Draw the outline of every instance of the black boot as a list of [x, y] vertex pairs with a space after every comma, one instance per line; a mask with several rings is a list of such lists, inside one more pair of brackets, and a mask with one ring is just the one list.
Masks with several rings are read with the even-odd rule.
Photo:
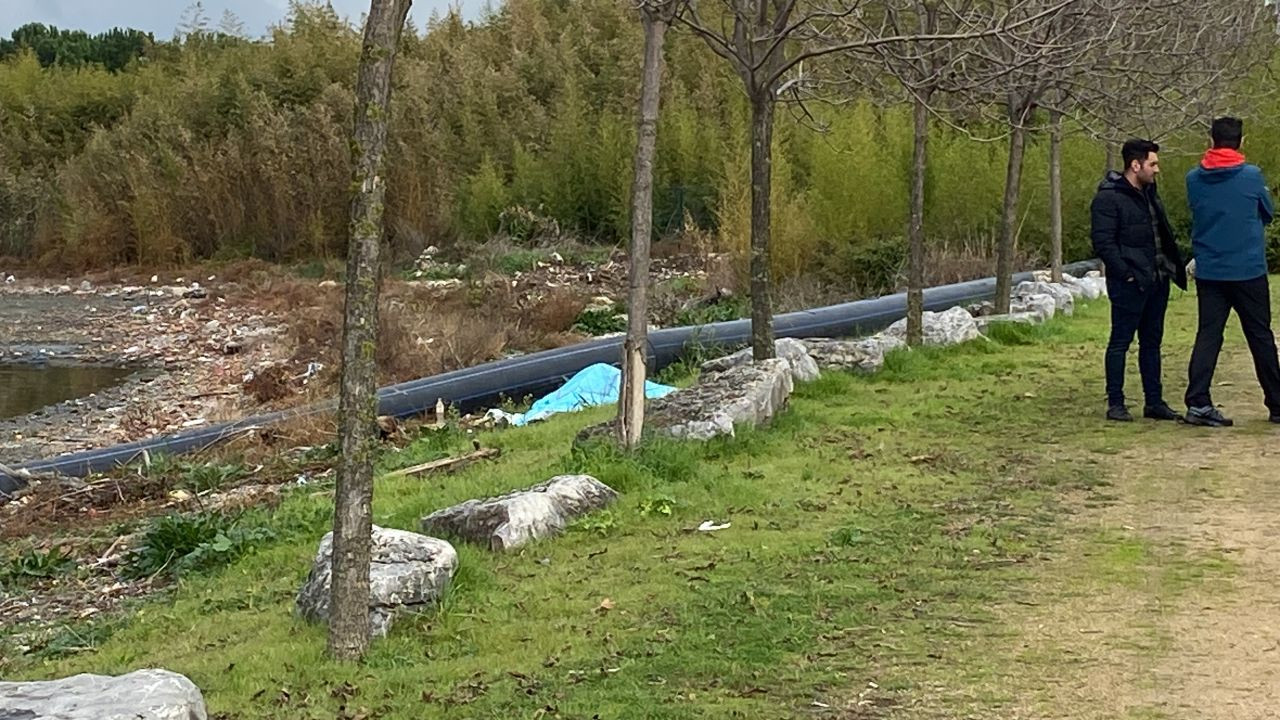
[[1172, 409], [1165, 403], [1161, 403], [1157, 405], [1151, 405], [1145, 406], [1143, 414], [1145, 418], [1161, 421], [1182, 421], [1183, 417]]
[[1133, 418], [1128, 409], [1122, 405], [1113, 405], [1108, 408], [1106, 415], [1107, 420], [1121, 422], [1132, 422]]

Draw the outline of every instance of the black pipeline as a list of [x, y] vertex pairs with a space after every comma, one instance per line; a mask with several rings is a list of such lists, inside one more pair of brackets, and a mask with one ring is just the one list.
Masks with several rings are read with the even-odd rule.
[[[403, 418], [434, 408], [438, 399], [464, 412], [500, 402], [501, 398], [537, 397], [553, 390], [581, 369], [596, 363], [617, 364], [621, 355], [621, 338], [608, 338], [497, 361], [379, 389], [379, 414]], [[334, 410], [336, 400], [297, 409], [277, 412], [146, 440], [24, 463], [15, 469], [36, 473], [55, 473], [71, 476], [84, 476], [133, 462], [144, 454], [177, 455], [209, 447], [236, 435], [291, 419]], [[902, 293], [778, 315], [775, 319], [776, 337], [854, 337], [875, 333], [906, 315], [906, 296]], [[657, 371], [675, 362], [691, 343], [715, 349], [750, 344], [750, 320], [738, 320], [705, 325], [663, 329], [649, 333], [650, 366]], [[993, 298], [995, 289], [994, 277], [926, 289], [924, 296], [926, 310], [937, 311]], [[1079, 276], [1098, 267], [1097, 261], [1091, 260], [1065, 266], [1064, 272]], [[0, 492], [12, 492], [21, 485], [21, 479], [0, 474]], [[1030, 272], [1015, 275], [1015, 283], [1032, 279]]]

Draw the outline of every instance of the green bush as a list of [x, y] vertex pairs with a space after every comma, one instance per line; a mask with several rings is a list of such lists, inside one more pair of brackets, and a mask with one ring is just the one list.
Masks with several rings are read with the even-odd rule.
[[706, 346], [696, 334], [685, 344], [679, 356], [674, 362], [660, 370], [654, 377], [655, 382], [671, 385], [676, 385], [683, 381], [693, 377], [699, 372], [701, 365], [718, 354], [724, 354], [736, 348], [725, 348], [719, 353], [714, 348]]
[[196, 493], [201, 493], [216, 490], [241, 477], [246, 470], [241, 464], [202, 463], [188, 466], [182, 474], [180, 483], [181, 487]]
[[74, 560], [60, 548], [55, 547], [46, 551], [30, 548], [0, 564], [0, 588], [18, 586], [34, 580], [51, 578], [69, 571], [75, 566]]
[[124, 574], [134, 578], [146, 577], [165, 572], [178, 576], [192, 572], [206, 571], [228, 564], [262, 544], [275, 538], [275, 532], [265, 527], [243, 525], [231, 516], [216, 512], [189, 515], [173, 514], [153, 519], [144, 532], [141, 542], [128, 556], [124, 565]]
[[677, 324], [683, 326], [692, 326], [723, 322], [749, 317], [750, 313], [750, 303], [749, 298], [742, 296], [731, 296], [726, 298], [722, 298], [711, 304], [699, 307], [686, 309], [679, 312], [676, 319]]
[[572, 327], [574, 331], [593, 336], [598, 336], [626, 331], [628, 322], [624, 308], [616, 304], [608, 307], [585, 308], [580, 314]]
[[906, 261], [907, 244], [904, 238], [898, 236], [857, 243], [849, 242], [829, 244], [818, 261], [818, 270], [821, 277], [832, 285], [856, 287], [859, 292], [869, 295], [875, 295], [892, 291], [899, 283]]

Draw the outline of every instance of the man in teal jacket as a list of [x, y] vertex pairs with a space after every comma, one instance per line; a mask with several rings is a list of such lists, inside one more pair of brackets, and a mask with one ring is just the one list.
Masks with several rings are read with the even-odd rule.
[[1280, 423], [1280, 362], [1271, 326], [1271, 310], [1265, 251], [1265, 226], [1272, 221], [1275, 209], [1261, 169], [1248, 163], [1239, 151], [1243, 137], [1243, 122], [1237, 118], [1225, 117], [1214, 120], [1211, 133], [1213, 147], [1187, 176], [1187, 194], [1193, 221], [1192, 240], [1199, 315], [1198, 331], [1189, 367], [1189, 384], [1185, 399], [1188, 407], [1187, 423], [1218, 428], [1234, 424], [1214, 406], [1209, 391], [1223, 341], [1223, 332], [1231, 309], [1238, 314], [1273, 423]]

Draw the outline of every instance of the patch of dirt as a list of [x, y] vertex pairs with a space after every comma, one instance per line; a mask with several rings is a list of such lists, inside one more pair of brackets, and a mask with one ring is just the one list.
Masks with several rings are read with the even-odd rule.
[[[1280, 598], [1274, 591], [1280, 572], [1280, 486], [1275, 481], [1280, 452], [1280, 428], [1268, 425], [1249, 356], [1242, 343], [1227, 342], [1219, 369], [1215, 400], [1240, 423], [1233, 429], [1169, 428], [1141, 439], [1136, 447], [1106, 460], [1113, 486], [1105, 491], [1111, 502], [1097, 504], [1077, 496], [1070, 538], [1045, 565], [1026, 605], [1000, 608], [1005, 620], [1021, 630], [1015, 647], [1020, 673], [999, 680], [1010, 697], [1002, 718], [1068, 719], [1163, 718], [1182, 720], [1258, 720], [1275, 717], [1280, 698]], [[1107, 562], [1093, 562], [1099, 554], [1123, 553], [1126, 542], [1133, 541], [1147, 553], [1122, 571], [1109, 572]]]

